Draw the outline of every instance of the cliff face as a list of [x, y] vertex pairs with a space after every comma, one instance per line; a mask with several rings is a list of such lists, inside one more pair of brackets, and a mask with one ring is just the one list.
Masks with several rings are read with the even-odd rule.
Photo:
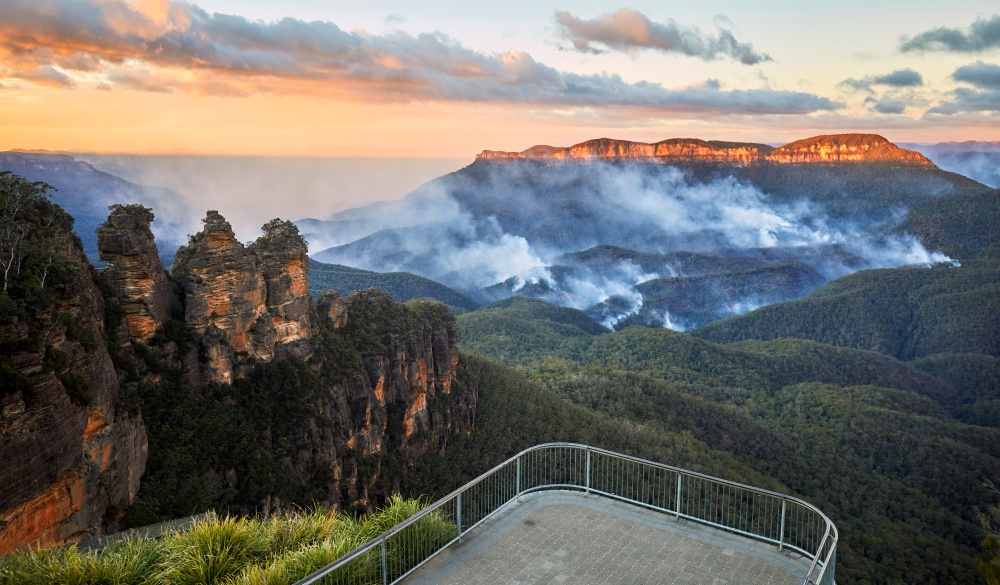
[[[104, 520], [114, 520], [113, 510], [124, 510], [134, 499], [146, 464], [147, 442], [144, 424], [137, 412], [129, 413], [120, 404], [121, 387], [104, 338], [104, 304], [90, 267], [69, 225], [63, 225], [44, 237], [45, 246], [51, 244], [58, 270], [48, 276], [33, 301], [33, 313], [5, 315], [0, 320], [0, 347], [4, 347], [4, 386], [0, 399], [0, 555], [35, 544], [54, 545], [100, 534]], [[31, 285], [27, 279], [1, 294], [7, 303], [17, 302], [18, 293]], [[35, 236], [45, 233], [44, 226], [33, 226]], [[26, 263], [40, 260], [25, 256]]]
[[[0, 407], [0, 555], [35, 545], [49, 546], [95, 536], [121, 522], [142, 523], [142, 517], [190, 514], [193, 505], [248, 512], [273, 510], [318, 501], [343, 509], [369, 509], [401, 484], [405, 470], [414, 468], [423, 454], [443, 448], [454, 434], [472, 432], [476, 394], [454, 383], [458, 357], [456, 321], [442, 304], [415, 301], [403, 306], [377, 290], [361, 291], [345, 299], [331, 292], [315, 304], [308, 295], [308, 249], [293, 223], [275, 220], [264, 226], [264, 235], [247, 248], [237, 241], [229, 224], [216, 212], [208, 212], [204, 229], [179, 251], [170, 277], [162, 268], [150, 228], [153, 214], [142, 206], [116, 206], [99, 232], [100, 252], [109, 267], [97, 280], [71, 231], [72, 219], [52, 205], [62, 219], [58, 232], [43, 243], [32, 241], [31, 250], [59, 250], [62, 255], [41, 287], [26, 278], [0, 293], [0, 304], [17, 310], [0, 314]], [[148, 440], [139, 407], [148, 415], [154, 451], [144, 491], [160, 482], [158, 489], [136, 499], [147, 462]], [[25, 274], [40, 275], [39, 263], [42, 257], [25, 259]], [[12, 304], [31, 285], [35, 290], [22, 305]], [[232, 386], [206, 385], [209, 380], [231, 382]], [[172, 307], [184, 307], [183, 323]]]
[[900, 148], [883, 137], [872, 134], [840, 134], [819, 136], [790, 143], [776, 149], [767, 157], [769, 161], [781, 163], [846, 162], [892, 162], [926, 166], [934, 166], [932, 162], [920, 153]]
[[526, 160], [544, 162], [596, 160], [633, 160], [665, 163], [686, 162], [702, 162], [725, 163], [740, 166], [766, 162], [783, 164], [792, 163], [889, 162], [926, 166], [933, 166], [929, 159], [916, 152], [899, 148], [881, 136], [868, 134], [844, 134], [840, 135], [818, 136], [794, 142], [776, 149], [764, 144], [706, 141], [695, 139], [671, 139], [651, 144], [603, 138], [588, 141], [569, 147], [536, 146], [520, 152], [483, 151], [476, 159], [498, 163]]
[[229, 223], [216, 211], [208, 211], [204, 230], [194, 235], [188, 245], [178, 250], [171, 272], [183, 288], [185, 301], [185, 320], [200, 338], [200, 344], [210, 379], [227, 382], [244, 375], [255, 362], [271, 360], [281, 350], [303, 358], [311, 352], [307, 342], [310, 335], [306, 273], [307, 267], [306, 245], [293, 224], [276, 220], [265, 225], [265, 234], [248, 248], [237, 240]]
[[275, 345], [301, 357], [308, 354], [308, 346], [305, 342], [312, 335], [309, 317], [308, 272], [308, 248], [293, 222], [274, 219], [263, 227], [264, 235], [250, 246], [250, 251], [257, 256], [260, 271], [266, 290], [265, 304], [275, 333]]
[[104, 271], [118, 293], [123, 307], [130, 337], [140, 341], [146, 341], [159, 330], [170, 317], [171, 304], [174, 296], [173, 289], [160, 262], [150, 225], [154, 218], [152, 211], [139, 205], [118, 206], [114, 206], [106, 222], [97, 229], [99, 257], [108, 264]]
[[455, 390], [455, 375], [458, 362], [458, 334], [454, 318], [442, 304], [417, 302], [406, 305], [396, 304], [388, 294], [371, 289], [357, 292], [345, 299], [333, 292], [327, 293], [318, 301], [319, 313], [329, 320], [328, 324], [360, 351], [363, 368], [363, 375], [350, 377], [331, 391], [331, 409], [346, 442], [328, 441], [331, 447], [322, 457], [330, 457], [329, 467], [333, 469], [339, 491], [331, 497], [335, 506], [365, 508], [372, 504], [369, 492], [376, 481], [398, 482], [400, 477], [379, 477], [391, 472], [383, 469], [382, 461], [391, 455], [412, 467], [424, 453], [444, 448], [452, 434], [472, 432], [477, 398], [473, 391], [463, 388]]

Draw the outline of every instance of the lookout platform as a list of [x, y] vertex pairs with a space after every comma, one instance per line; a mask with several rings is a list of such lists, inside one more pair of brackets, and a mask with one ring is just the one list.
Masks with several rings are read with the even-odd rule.
[[773, 545], [661, 513], [655, 513], [638, 506], [595, 495], [559, 490], [526, 494], [464, 535], [400, 582], [409, 585], [561, 584], [594, 585], [598, 584], [719, 585], [802, 585], [812, 560]]

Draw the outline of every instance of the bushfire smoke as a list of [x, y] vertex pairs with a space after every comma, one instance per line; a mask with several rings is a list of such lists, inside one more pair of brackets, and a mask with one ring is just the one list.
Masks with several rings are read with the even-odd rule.
[[[668, 282], [708, 275], [737, 274], [750, 284], [741, 289], [718, 294], [719, 282], [702, 280], [684, 285], [715, 288], [706, 294], [719, 296], [716, 317], [799, 296], [826, 281], [860, 269], [951, 261], [946, 255], [926, 249], [915, 237], [895, 231], [906, 215], [905, 208], [877, 214], [831, 212], [824, 203], [813, 200], [808, 192], [776, 196], [732, 175], [701, 179], [679, 169], [652, 164], [597, 163], [547, 166], [478, 164], [429, 184], [400, 201], [339, 213], [327, 221], [302, 222], [316, 259], [379, 271], [407, 271], [431, 278], [485, 300], [516, 294], [529, 294], [566, 306], [588, 310], [608, 327], [630, 323], [629, 317], [643, 313], [647, 322], [655, 311], [659, 323], [679, 329], [688, 325], [668, 304], [678, 295]], [[698, 255], [700, 265], [682, 261], [681, 253]], [[610, 256], [592, 251], [615, 246]], [[764, 269], [775, 271], [775, 277], [757, 275]], [[767, 289], [773, 281], [781, 283], [780, 291]], [[664, 289], [660, 297], [648, 291]]]

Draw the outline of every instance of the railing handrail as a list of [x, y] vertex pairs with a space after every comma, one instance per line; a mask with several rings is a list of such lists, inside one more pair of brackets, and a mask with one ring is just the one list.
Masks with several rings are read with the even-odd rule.
[[[772, 491], [645, 459], [582, 444], [566, 442], [554, 442], [536, 445], [523, 450], [434, 502], [419, 512], [328, 565], [318, 570], [299, 581], [294, 585], [308, 585], [357, 557], [381, 546], [394, 535], [402, 532], [456, 498], [460, 501], [461, 495], [492, 476], [512, 463], [519, 465], [522, 458], [530, 453], [545, 449], [561, 448], [582, 449], [588, 453], [595, 453], [677, 473], [679, 482], [681, 477], [686, 476], [745, 490], [778, 499], [783, 502], [794, 503], [818, 515], [825, 523], [824, 533], [816, 550], [812, 555], [812, 561], [803, 585], [814, 585], [820, 583], [835, 557], [839, 534], [835, 525], [822, 511], [802, 499]], [[569, 484], [543, 484], [527, 489], [520, 488], [520, 468], [517, 469], [519, 486], [514, 497], [503, 503], [501, 508], [524, 493], [554, 489], [570, 488], [583, 489], [583, 485]], [[720, 525], [698, 517], [680, 513], [679, 509], [674, 513], [697, 522], [740, 533], [759, 540], [777, 542], [773, 539]], [[612, 493], [594, 490], [589, 486], [590, 461], [588, 456], [586, 489], [626, 501], [632, 501]], [[787, 546], [809, 556], [809, 552], [788, 543]], [[831, 547], [823, 559], [823, 552], [829, 542]], [[431, 556], [449, 546], [449, 542]], [[485, 516], [468, 528], [483, 521]]]

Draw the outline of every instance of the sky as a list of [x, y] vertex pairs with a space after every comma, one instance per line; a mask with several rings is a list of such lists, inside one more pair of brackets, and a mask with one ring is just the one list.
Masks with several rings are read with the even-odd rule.
[[19, 148], [80, 152], [347, 157], [473, 157], [482, 150], [522, 150], [536, 144], [569, 145], [599, 136], [650, 142], [677, 137], [781, 143], [817, 134], [873, 131], [897, 142], [1000, 141], [1000, 10], [995, 1], [954, 0], [946, 4], [916, 1], [766, 2], [563, 2], [508, 0], [499, 3], [306, 0], [0, 0], [0, 150]]

